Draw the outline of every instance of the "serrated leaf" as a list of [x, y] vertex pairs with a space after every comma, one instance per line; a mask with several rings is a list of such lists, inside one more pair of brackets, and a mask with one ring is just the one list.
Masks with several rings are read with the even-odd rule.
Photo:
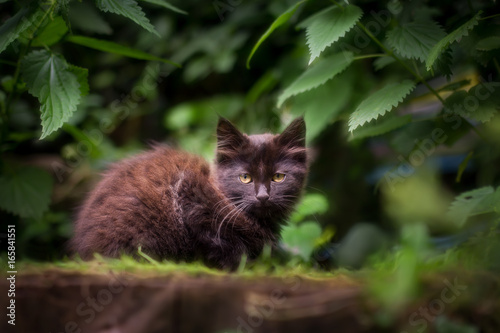
[[432, 66], [441, 53], [452, 43], [459, 40], [463, 37], [468, 35], [469, 30], [473, 29], [474, 26], [478, 24], [479, 19], [483, 11], [479, 11], [474, 17], [455, 30], [451, 33], [446, 36], [433, 46], [433, 47], [429, 52], [429, 54], [426, 60], [426, 64], [427, 70], [431, 70]]
[[161, 37], [144, 13], [141, 8], [136, 1], [132, 0], [96, 0], [96, 5], [101, 11], [114, 13], [115, 14], [121, 15], [130, 19], [142, 27], [146, 30], [160, 37]]
[[284, 227], [281, 234], [283, 243], [285, 248], [294, 254], [299, 256], [306, 261], [309, 260], [313, 252], [316, 240], [321, 236], [321, 228], [317, 222], [305, 222], [298, 225], [289, 225]]
[[350, 140], [358, 140], [370, 137], [381, 135], [399, 128], [411, 122], [413, 116], [409, 115], [399, 117], [392, 117], [385, 119], [378, 119], [373, 121], [373, 125], [371, 122], [351, 132]]
[[51, 196], [53, 183], [52, 177], [45, 171], [37, 168], [29, 167], [21, 167], [13, 170], [6, 174], [0, 175], [0, 208], [4, 210], [24, 218], [30, 217], [39, 219], [48, 208]]
[[427, 58], [429, 52], [434, 45], [447, 35], [442, 28], [434, 21], [429, 21], [427, 22], [412, 22], [393, 29], [387, 33], [387, 40], [390, 46], [394, 49], [401, 55], [409, 59], [418, 59], [424, 62]]
[[290, 223], [298, 223], [302, 221], [306, 217], [312, 215], [325, 213], [328, 209], [329, 205], [328, 201], [324, 195], [318, 194], [307, 194], [302, 198], [295, 211], [290, 218]]
[[344, 7], [333, 6], [324, 11], [309, 22], [306, 31], [307, 44], [310, 51], [310, 57], [309, 64], [311, 64], [321, 53], [325, 48], [337, 41], [347, 33], [356, 23], [361, 17], [363, 13], [359, 7], [352, 5], [348, 5]]
[[271, 34], [275, 30], [288, 21], [293, 15], [301, 4], [307, 0], [303, 0], [298, 2], [274, 20], [270, 27], [266, 31], [260, 38], [254, 46], [247, 59], [246, 66], [248, 70], [250, 67], [250, 62], [253, 56], [259, 47]]
[[411, 81], [407, 80], [400, 83], [394, 83], [388, 85], [371, 95], [363, 101], [360, 104], [354, 112], [350, 116], [348, 124], [351, 132], [358, 127], [371, 120], [376, 119], [380, 116], [382, 116], [403, 101], [403, 100], [415, 87], [415, 83]]
[[488, 51], [500, 48], [500, 37], [496, 36], [493, 36], [482, 39], [476, 45], [476, 49], [479, 50], [484, 51]]
[[500, 110], [500, 100], [495, 93], [495, 87], [499, 87], [500, 83], [494, 82], [483, 82], [473, 87], [467, 92], [463, 90], [456, 91], [445, 100], [445, 105], [448, 112], [452, 112], [461, 116], [467, 118], [486, 123]]
[[458, 227], [463, 226], [469, 217], [473, 215], [472, 213], [477, 205], [483, 200], [494, 193], [493, 187], [489, 186], [484, 187], [463, 193], [456, 197], [452, 204], [451, 204], [447, 215], [450, 219], [456, 223]]
[[68, 64], [68, 68], [76, 77], [79, 84], [80, 93], [81, 97], [88, 95], [89, 91], [88, 76], [88, 69]]
[[172, 11], [185, 15], [189, 14], [185, 11], [171, 4], [164, 0], [140, 0], [142, 1], [157, 5], [161, 6]]
[[18, 38], [21, 33], [31, 26], [31, 22], [36, 22], [34, 20], [36, 16], [40, 14], [40, 10], [35, 11], [29, 6], [23, 8], [19, 11], [12, 17], [7, 20], [0, 28], [0, 53], [4, 51], [12, 42]]
[[68, 28], [64, 20], [61, 16], [56, 16], [51, 22], [46, 25], [42, 31], [37, 37], [33, 39], [31, 45], [35, 47], [46, 46], [50, 46], [56, 43], [68, 32]]
[[345, 70], [352, 62], [354, 58], [352, 52], [342, 52], [329, 57], [321, 59], [311, 66], [288, 87], [284, 90], [282, 94], [279, 96], [277, 106], [280, 107], [286, 99], [290, 97], [312, 89], [323, 84]]
[[166, 63], [171, 64], [177, 67], [181, 67], [181, 65], [167, 59], [161, 58], [144, 52], [136, 49], [130, 48], [113, 42], [82, 36], [75, 35], [66, 37], [66, 41], [101, 51], [117, 54], [125, 56], [132, 58], [143, 60], [160, 61]]
[[61, 127], [72, 115], [76, 108], [80, 100], [80, 86], [76, 75], [71, 72], [68, 65], [62, 56], [56, 55], [46, 50], [34, 51], [24, 57], [21, 67], [23, 78], [27, 85], [29, 91], [33, 96], [37, 97], [41, 105], [42, 133], [41, 140], [45, 137]]
[[347, 104], [352, 94], [353, 85], [347, 83], [345, 79], [339, 76], [330, 80], [323, 85], [306, 92], [300, 94], [294, 97], [290, 104], [290, 113], [297, 116], [303, 115], [307, 126], [306, 137], [306, 141], [310, 142], [314, 139], [335, 120], [335, 116], [338, 115]]

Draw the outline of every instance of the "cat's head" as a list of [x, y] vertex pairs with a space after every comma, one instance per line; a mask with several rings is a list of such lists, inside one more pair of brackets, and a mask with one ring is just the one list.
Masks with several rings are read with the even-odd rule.
[[251, 215], [264, 220], [281, 221], [289, 216], [299, 198], [305, 183], [308, 169], [307, 162], [307, 151], [305, 145], [305, 133], [306, 129], [304, 119], [301, 117], [296, 119], [280, 134], [274, 135], [270, 134], [250, 135], [243, 134], [226, 119], [220, 117], [217, 129], [217, 151], [216, 155], [217, 175], [219, 186], [226, 196], [239, 208]]

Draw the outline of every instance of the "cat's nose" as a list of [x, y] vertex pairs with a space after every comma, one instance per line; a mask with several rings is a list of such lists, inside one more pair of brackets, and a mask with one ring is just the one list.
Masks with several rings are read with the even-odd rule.
[[256, 198], [262, 203], [266, 202], [269, 198], [269, 194], [267, 193], [260, 193], [256, 195]]
[[258, 189], [256, 196], [256, 197], [261, 203], [265, 203], [269, 198], [269, 195], [267, 189], [264, 187], [266, 186], [261, 185]]

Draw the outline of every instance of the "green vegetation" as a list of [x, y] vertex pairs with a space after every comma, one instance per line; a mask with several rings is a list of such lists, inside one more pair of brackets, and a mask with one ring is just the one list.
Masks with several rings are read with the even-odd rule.
[[[267, 250], [257, 262], [243, 262], [236, 274], [304, 274], [331, 276], [340, 270], [366, 282], [366, 291], [380, 307], [380, 325], [388, 325], [399, 310], [425, 297], [424, 281], [431, 276], [490, 276], [499, 273], [500, 151], [500, 13], [494, 1], [370, 1], [257, 1], [169, 2], [157, 0], [35, 1], [3, 1], [0, 19], [0, 220], [17, 225], [17, 253], [23, 270], [57, 268], [94, 271], [98, 266], [105, 269], [162, 272], [180, 271], [220, 274], [195, 264], [136, 262], [129, 258], [86, 263], [64, 258], [64, 244], [71, 235], [72, 215], [98, 174], [112, 162], [147, 148], [151, 140], [166, 142], [212, 159], [215, 145], [214, 130], [218, 114], [230, 119], [246, 132], [280, 131], [295, 116], [304, 115], [312, 158], [310, 178], [305, 197], [283, 232], [280, 252], [272, 258]], [[441, 333], [462, 325], [445, 316], [434, 323]], [[463, 323], [462, 331], [473, 332], [475, 328]]]

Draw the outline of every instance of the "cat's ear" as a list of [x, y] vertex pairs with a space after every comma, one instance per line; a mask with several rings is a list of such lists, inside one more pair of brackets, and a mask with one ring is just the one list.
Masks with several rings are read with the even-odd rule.
[[278, 137], [278, 141], [281, 145], [289, 147], [305, 147], [305, 143], [306, 127], [303, 117], [298, 117], [290, 123], [287, 127]]
[[226, 118], [219, 117], [217, 128], [217, 161], [222, 162], [226, 160], [231, 158], [237, 151], [248, 139], [230, 122]]

